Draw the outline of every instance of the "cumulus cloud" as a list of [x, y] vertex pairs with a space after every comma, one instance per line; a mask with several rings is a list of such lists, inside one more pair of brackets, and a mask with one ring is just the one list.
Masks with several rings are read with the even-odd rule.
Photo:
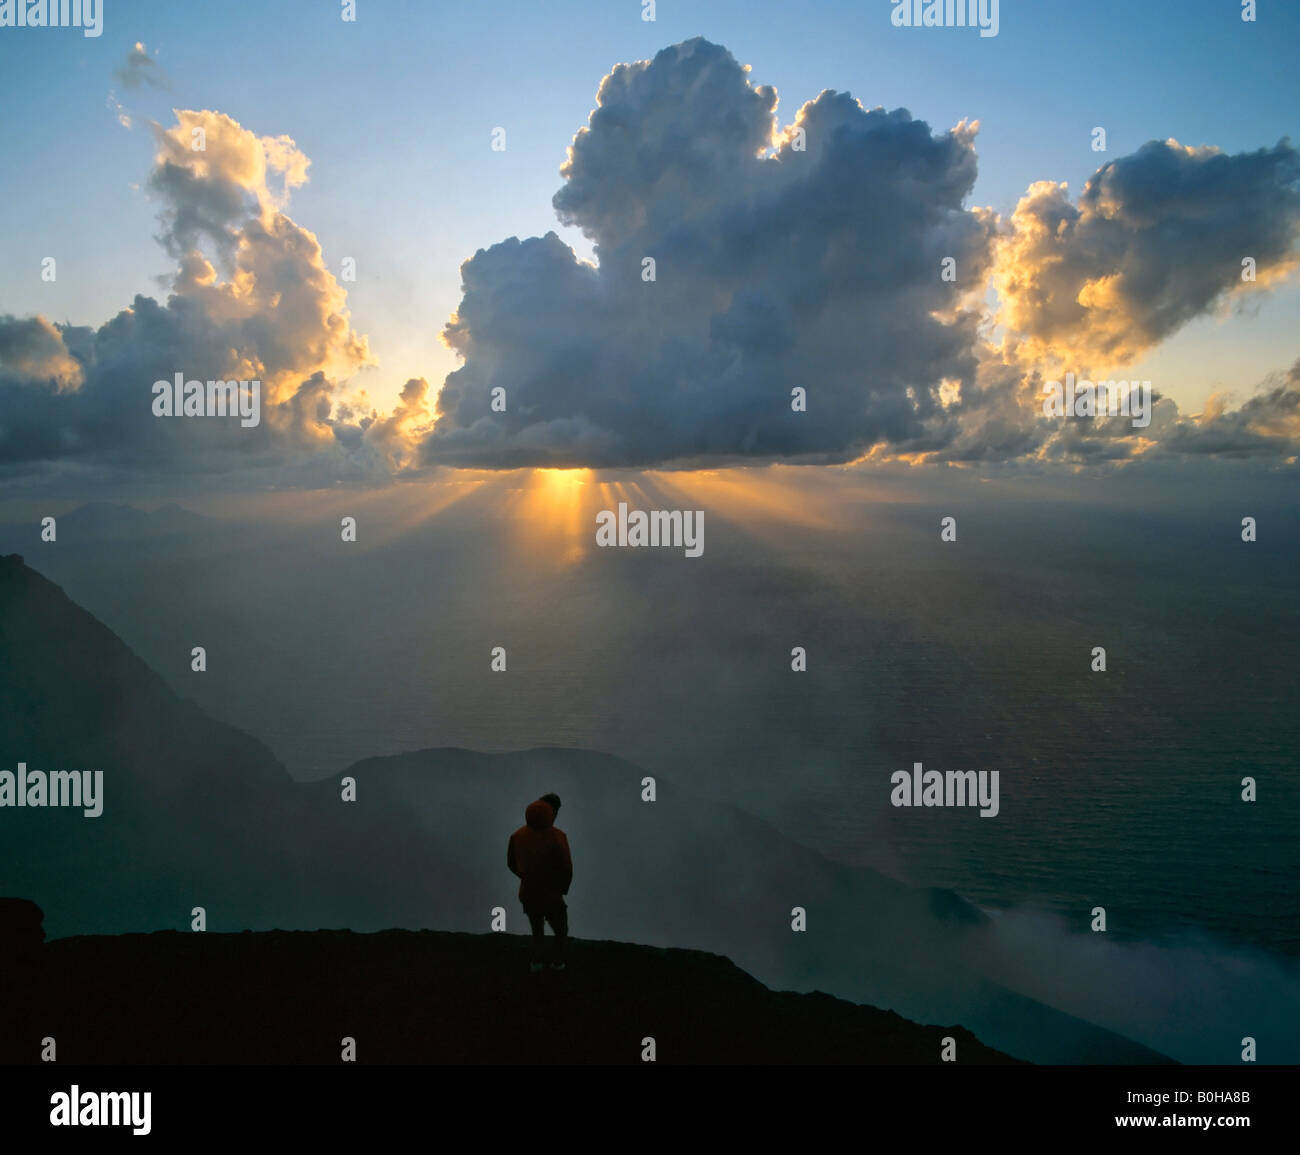
[[[578, 226], [596, 242], [597, 265], [584, 264], [556, 235], [501, 242], [463, 264], [464, 299], [443, 335], [465, 364], [449, 375], [438, 399], [438, 425], [425, 446], [429, 461], [492, 467], [528, 465], [640, 465], [764, 457], [816, 462], [848, 461], [879, 442], [907, 451], [928, 447], [949, 423], [940, 391], [945, 381], [974, 384], [979, 313], [970, 292], [982, 292], [991, 257], [993, 215], [963, 208], [976, 176], [973, 124], [937, 134], [904, 111], [867, 110], [847, 94], [828, 91], [802, 107], [791, 125], [778, 132], [775, 90], [751, 85], [746, 70], [723, 48], [696, 39], [664, 50], [651, 61], [619, 66], [602, 82], [590, 122], [574, 140], [554, 204], [562, 222]], [[807, 413], [792, 412], [791, 389], [807, 389]], [[943, 259], [955, 260], [957, 283], [940, 278]], [[491, 406], [497, 388], [505, 390], [505, 412]], [[646, 257], [654, 260], [654, 281], [645, 280]]]
[[0, 315], [0, 382], [12, 385], [43, 385], [60, 392], [76, 388], [83, 382], [82, 366], [70, 353], [59, 330], [43, 317], [21, 318]]
[[420, 451], [422, 439], [432, 424], [428, 402], [429, 386], [425, 378], [412, 378], [406, 382], [401, 392], [399, 402], [390, 414], [383, 416], [373, 412], [369, 418], [362, 421], [363, 439], [387, 464], [394, 474], [400, 474], [417, 468], [420, 463]]
[[1228, 409], [1223, 395], [1211, 396], [1202, 414], [1173, 422], [1167, 436], [1161, 441], [1161, 452], [1171, 454], [1207, 454], [1237, 458], [1282, 456], [1294, 459], [1300, 452], [1300, 359], [1288, 371], [1274, 374], [1238, 409]]
[[[1016, 335], [1023, 357], [1060, 363], [1117, 363], [1141, 353], [1224, 300], [1279, 280], [1300, 265], [1300, 157], [1286, 139], [1273, 148], [1230, 156], [1212, 148], [1189, 148], [1172, 141], [1147, 143], [1134, 154], [1105, 164], [1086, 184], [1077, 205], [1071, 203], [1064, 184], [1037, 182], [1019, 202], [997, 247], [994, 281], [1001, 303], [999, 322]], [[1256, 282], [1243, 281], [1243, 260], [1256, 262]]]
[[[335, 381], [372, 362], [367, 341], [351, 328], [344, 291], [324, 264], [318, 239], [282, 211], [290, 191], [307, 180], [308, 160], [288, 137], [259, 137], [220, 112], [184, 110], [170, 129], [154, 125], [157, 153], [149, 187], [161, 199], [160, 241], [177, 262], [165, 305], [143, 295], [98, 329], [52, 325], [43, 318], [0, 320], [0, 463], [55, 458], [174, 468], [226, 469], [306, 451], [330, 452], [346, 442], [361, 443], [364, 428], [331, 412]], [[223, 421], [169, 421], [152, 415], [152, 384], [178, 373], [188, 379], [259, 379], [263, 392], [263, 426], [251, 430]]]
[[[1288, 143], [1237, 156], [1159, 141], [1102, 167], [1072, 204], [1064, 185], [1035, 183], [1007, 221], [968, 203], [977, 172], [974, 122], [937, 132], [902, 109], [866, 108], [849, 94], [826, 90], [781, 126], [775, 89], [757, 85], [727, 50], [697, 38], [613, 70], [600, 85], [596, 108], [571, 145], [553, 209], [594, 242], [595, 262], [584, 262], [555, 234], [498, 242], [462, 264], [463, 297], [442, 338], [463, 360], [438, 391], [412, 376], [388, 413], [373, 405], [352, 377], [374, 361], [314, 235], [287, 215], [290, 195], [308, 180], [310, 161], [289, 136], [261, 136], [216, 110], [176, 110], [172, 125], [152, 124], [156, 153], [146, 189], [160, 201], [158, 240], [175, 263], [165, 303], [143, 295], [99, 328], [54, 324], [42, 317], [0, 317], [0, 470], [67, 462], [197, 474], [263, 466], [311, 484], [406, 474], [431, 466], [684, 466], [734, 461], [1101, 462], [1160, 456], [1297, 457], [1296, 371], [1275, 377], [1238, 410], [1216, 397], [1201, 415], [1182, 416], [1171, 399], [1156, 397], [1150, 425], [1136, 429], [1128, 419], [1046, 419], [1041, 386], [1060, 361], [1079, 374], [1137, 353], [1252, 286], [1241, 280], [1242, 258], [1254, 258], [1258, 287], [1273, 284], [1297, 267], [1297, 155]], [[259, 379], [263, 384], [263, 423], [168, 421], [151, 415], [152, 383], [180, 372], [188, 379]], [[791, 408], [794, 389], [806, 390], [806, 413]]]
[[[444, 383], [425, 460], [485, 467], [687, 465], [742, 459], [839, 462], [866, 456], [967, 462], [1022, 456], [1097, 460], [1135, 455], [1172, 424], [1165, 399], [1154, 431], [1115, 421], [1063, 426], [1041, 420], [1039, 389], [1044, 364], [1071, 362], [1076, 370], [1133, 356], [1243, 289], [1242, 258], [1254, 258], [1258, 289], [1296, 268], [1300, 217], [1297, 157], [1289, 142], [1242, 156], [1158, 141], [1101, 168], [1073, 205], [1063, 184], [1034, 184], [1008, 222], [966, 204], [976, 176], [973, 123], [938, 134], [903, 110], [866, 109], [849, 95], [826, 90], [781, 129], [775, 89], [756, 85], [725, 49], [698, 39], [663, 50], [651, 61], [619, 65], [602, 81], [589, 122], [574, 138], [553, 203], [559, 219], [595, 241], [596, 264], [583, 263], [554, 233], [482, 249], [462, 266], [464, 297], [443, 338], [465, 361]], [[791, 411], [791, 389], [807, 389], [807, 413]], [[983, 294], [991, 282], [1000, 297], [995, 316], [988, 316]], [[950, 258], [956, 281], [939, 276]]]

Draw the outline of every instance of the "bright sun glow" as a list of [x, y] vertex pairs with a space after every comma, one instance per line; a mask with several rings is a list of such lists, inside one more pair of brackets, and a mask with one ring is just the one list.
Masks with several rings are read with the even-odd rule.
[[582, 559], [586, 539], [584, 511], [592, 498], [590, 483], [592, 471], [585, 468], [567, 469], [535, 469], [530, 471], [511, 506], [518, 532], [537, 555], [552, 554], [561, 566], [571, 565]]
[[563, 500], [590, 480], [592, 470], [585, 468], [572, 468], [568, 469], [539, 469], [534, 471], [534, 475], [547, 490], [559, 500]]

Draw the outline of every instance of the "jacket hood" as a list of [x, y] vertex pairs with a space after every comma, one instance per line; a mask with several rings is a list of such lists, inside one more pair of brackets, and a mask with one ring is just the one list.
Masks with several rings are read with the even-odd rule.
[[538, 799], [527, 806], [525, 813], [526, 822], [529, 827], [536, 830], [541, 830], [552, 826], [554, 819], [554, 812], [550, 804], [542, 800]]

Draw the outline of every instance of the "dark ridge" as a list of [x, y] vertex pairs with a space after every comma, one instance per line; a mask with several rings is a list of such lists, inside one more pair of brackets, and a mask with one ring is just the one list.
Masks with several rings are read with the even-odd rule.
[[43, 1037], [54, 1037], [60, 1064], [322, 1064], [339, 1062], [343, 1038], [354, 1038], [358, 1063], [606, 1064], [642, 1063], [643, 1039], [653, 1037], [660, 1064], [938, 1064], [945, 1036], [954, 1039], [958, 1064], [1014, 1064], [1019, 1061], [984, 1045], [962, 1027], [919, 1026], [889, 1011], [860, 1006], [827, 995], [771, 991], [724, 957], [699, 951], [647, 947], [620, 942], [573, 940], [566, 971], [528, 972], [529, 940], [519, 935], [390, 930], [371, 934], [322, 930], [227, 934], [175, 932], [67, 938], [46, 945], [42, 962], [27, 970], [20, 991], [8, 983], [0, 998], [14, 1025], [0, 1040], [0, 1063], [38, 1063]]

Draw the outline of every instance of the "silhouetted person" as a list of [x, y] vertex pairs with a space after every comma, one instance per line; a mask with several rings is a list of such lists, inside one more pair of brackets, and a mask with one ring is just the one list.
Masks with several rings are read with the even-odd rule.
[[549, 922], [555, 935], [555, 946], [551, 964], [554, 969], [564, 969], [568, 935], [567, 906], [564, 900], [572, 879], [572, 864], [567, 838], [553, 823], [561, 800], [552, 794], [528, 804], [525, 813], [526, 824], [511, 835], [508, 846], [507, 863], [509, 870], [520, 878], [519, 898], [529, 919], [532, 933], [532, 958], [529, 969], [535, 973], [543, 968], [545, 924]]

